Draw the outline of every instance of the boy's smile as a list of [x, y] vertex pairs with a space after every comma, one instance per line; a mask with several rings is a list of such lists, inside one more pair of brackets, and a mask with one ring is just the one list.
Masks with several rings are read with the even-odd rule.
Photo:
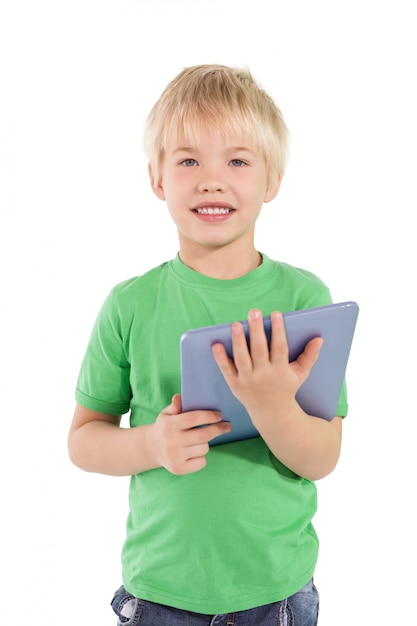
[[166, 201], [172, 218], [178, 229], [181, 257], [184, 261], [191, 252], [200, 255], [218, 250], [234, 252], [238, 250], [246, 256], [254, 251], [254, 234], [255, 224], [264, 202], [268, 202], [274, 198], [279, 188], [279, 179], [269, 186], [265, 159], [258, 151], [238, 138], [224, 138], [219, 134], [205, 130], [200, 136], [198, 143], [184, 138], [176, 142], [169, 142], [166, 150], [159, 180], [154, 180], [150, 169], [152, 187], [158, 198]]
[[233, 207], [224, 205], [224, 204], [202, 202], [202, 206], [196, 206], [193, 210], [199, 218], [206, 222], [220, 222], [226, 220], [235, 210]]

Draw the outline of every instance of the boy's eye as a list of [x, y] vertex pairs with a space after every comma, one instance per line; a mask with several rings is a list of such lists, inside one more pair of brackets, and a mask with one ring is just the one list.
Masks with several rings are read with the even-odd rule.
[[241, 167], [245, 165], [246, 164], [243, 160], [239, 159], [232, 159], [230, 162], [231, 165], [235, 167]]
[[181, 165], [183, 165], [187, 167], [190, 167], [198, 165], [197, 161], [195, 159], [189, 158], [187, 159], [183, 159], [185, 160], [181, 161]]

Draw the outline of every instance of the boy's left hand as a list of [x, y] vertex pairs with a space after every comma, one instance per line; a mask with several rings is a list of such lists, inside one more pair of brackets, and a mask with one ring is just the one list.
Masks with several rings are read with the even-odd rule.
[[232, 325], [232, 340], [233, 360], [228, 357], [225, 347], [218, 343], [212, 346], [213, 355], [225, 379], [234, 395], [246, 408], [255, 422], [257, 417], [276, 415], [282, 410], [286, 410], [295, 400], [295, 396], [299, 388], [307, 378], [312, 367], [318, 358], [323, 339], [317, 337], [307, 344], [303, 353], [294, 361], [289, 363], [288, 347], [282, 313], [276, 312], [271, 313], [271, 341], [269, 350], [264, 328], [262, 313], [256, 308], [249, 312], [248, 321], [250, 344], [249, 350], [242, 323], [237, 322]]

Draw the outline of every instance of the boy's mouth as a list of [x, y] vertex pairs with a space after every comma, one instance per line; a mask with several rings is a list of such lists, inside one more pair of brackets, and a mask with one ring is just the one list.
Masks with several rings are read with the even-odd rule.
[[234, 209], [225, 207], [201, 207], [193, 209], [193, 211], [200, 215], [226, 215], [234, 211]]

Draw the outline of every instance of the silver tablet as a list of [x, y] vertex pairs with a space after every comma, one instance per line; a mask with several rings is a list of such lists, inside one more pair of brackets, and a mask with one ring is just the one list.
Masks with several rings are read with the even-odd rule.
[[[293, 361], [304, 349], [309, 340], [320, 335], [324, 340], [318, 360], [314, 365], [308, 378], [299, 389], [296, 398], [303, 410], [309, 414], [328, 420], [335, 418], [359, 310], [358, 303], [350, 301], [284, 313], [284, 320], [289, 350], [289, 361]], [[259, 436], [245, 408], [232, 393], [214, 359], [211, 350], [213, 344], [219, 342], [224, 344], [229, 355], [232, 356], [231, 323], [189, 330], [182, 335], [180, 344], [181, 364], [181, 390], [183, 411], [206, 409], [221, 411], [223, 418], [231, 423], [231, 431], [212, 440], [209, 445], [228, 443]], [[264, 319], [265, 331], [269, 342], [271, 331], [271, 319], [267, 315]], [[248, 324], [243, 320], [246, 335], [248, 338]]]

